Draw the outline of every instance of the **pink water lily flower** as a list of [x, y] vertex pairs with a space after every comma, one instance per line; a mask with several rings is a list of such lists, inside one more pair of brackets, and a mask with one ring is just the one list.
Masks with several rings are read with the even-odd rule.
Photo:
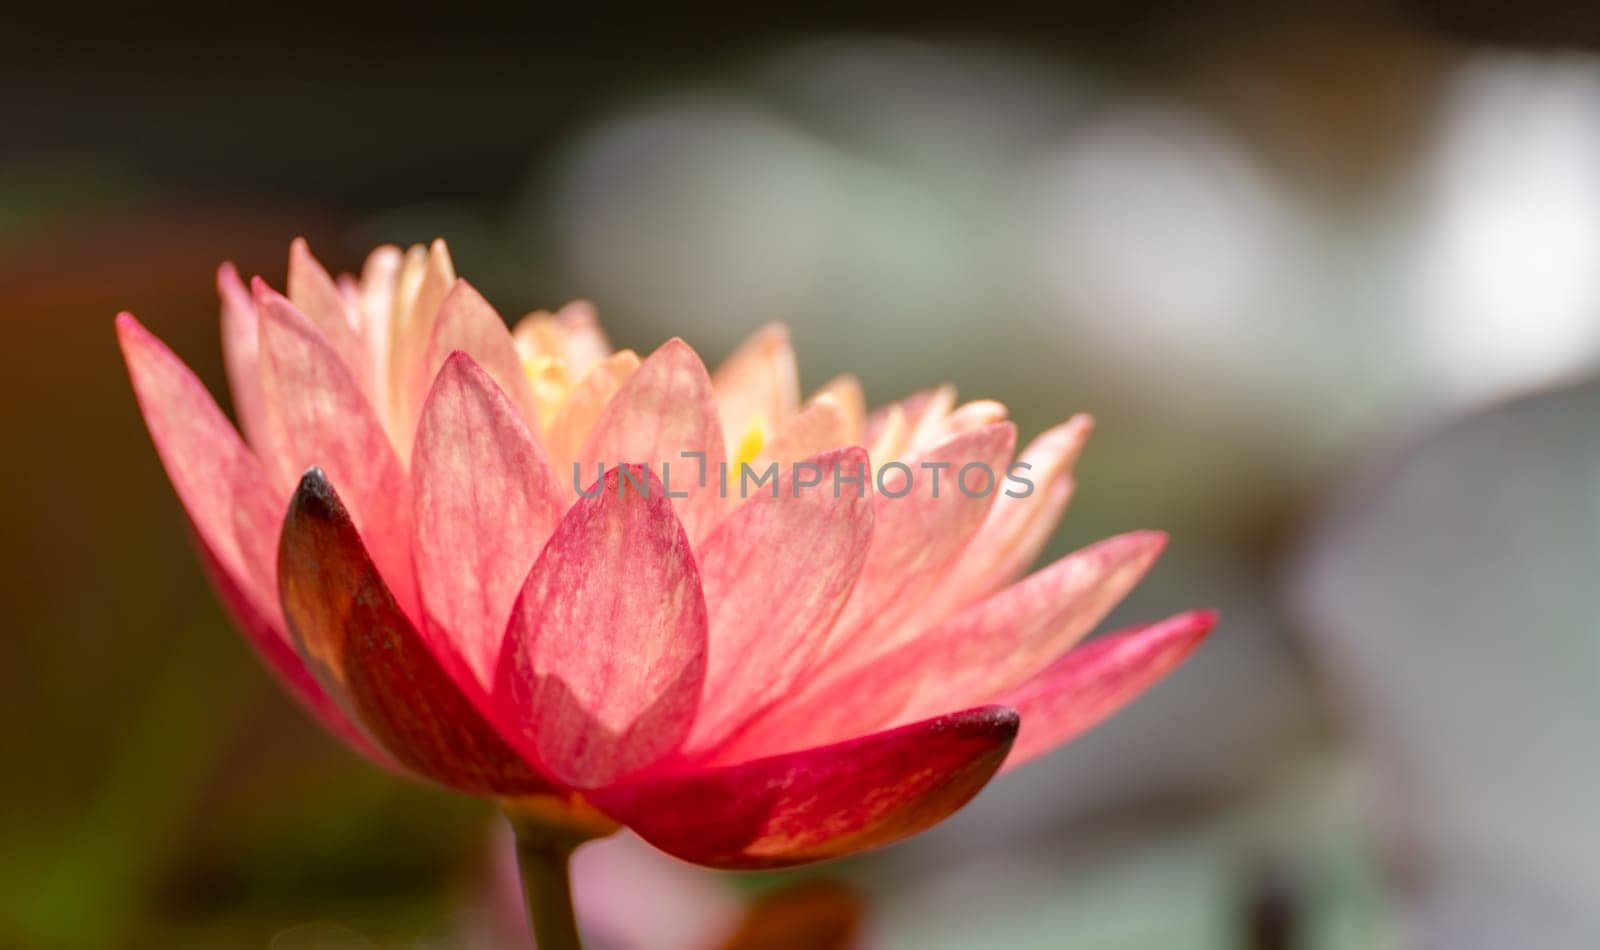
[[[330, 276], [299, 240], [291, 248], [286, 296], [221, 267], [222, 337], [238, 430], [187, 367], [127, 313], [116, 330], [144, 417], [220, 596], [254, 647], [296, 698], [335, 734], [383, 766], [537, 813], [541, 802], [631, 828], [663, 851], [720, 868], [770, 868], [851, 854], [922, 830], [962, 806], [1000, 770], [1017, 767], [1099, 723], [1179, 662], [1212, 627], [1212, 614], [1196, 611], [1079, 643], [1148, 571], [1165, 541], [1159, 532], [1127, 533], [1082, 549], [1024, 578], [1073, 493], [1072, 468], [1092, 425], [1080, 415], [1042, 434], [1018, 454], [1004, 407], [988, 400], [957, 405], [950, 387], [934, 388], [867, 414], [858, 382], [842, 376], [801, 400], [794, 354], [782, 327], [763, 328], [710, 374], [688, 344], [674, 338], [644, 357], [610, 347], [587, 304], [527, 316], [512, 329], [454, 269], [444, 244], [372, 252], [359, 278]], [[719, 469], [762, 471], [776, 461], [777, 479], [749, 493], [719, 482]], [[970, 485], [996, 474], [994, 490], [953, 489], [959, 471]]]

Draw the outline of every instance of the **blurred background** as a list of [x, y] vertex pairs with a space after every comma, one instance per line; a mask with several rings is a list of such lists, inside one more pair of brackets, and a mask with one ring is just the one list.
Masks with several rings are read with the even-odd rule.
[[351, 270], [371, 244], [448, 238], [458, 267], [509, 317], [582, 295], [595, 301], [616, 344], [643, 350], [681, 334], [713, 361], [762, 322], [791, 323], [807, 387], [849, 370], [879, 403], [940, 379], [1011, 405], [1025, 438], [1078, 410], [1098, 416], [1075, 502], [1047, 558], [1123, 529], [1166, 528], [1174, 544], [1114, 622], [1214, 604], [1225, 619], [1203, 651], [1140, 702], [1086, 738], [994, 784], [945, 826], [891, 850], [787, 876], [701, 874], [622, 837], [581, 858], [582, 913], [598, 947], [715, 946], [752, 915], [829, 922], [867, 946], [897, 948], [1600, 947], [1600, 382], [1600, 34], [1600, 13], [1567, 3], [1197, 4], [1067, 4], [1045, 16], [922, 6], [914, 16], [763, 12], [586, 23], [529, 9], [493, 17], [429, 9], [7, 10], [0, 21], [0, 281], [8, 600], [20, 610], [0, 642], [0, 947], [515, 947], [504, 921], [505, 850], [483, 805], [391, 779], [337, 747], [288, 703], [225, 622], [188, 547], [179, 510], [138, 417], [110, 330], [115, 311], [132, 309], [224, 396], [212, 276], [224, 258], [281, 286], [289, 238], [304, 233], [329, 266]]

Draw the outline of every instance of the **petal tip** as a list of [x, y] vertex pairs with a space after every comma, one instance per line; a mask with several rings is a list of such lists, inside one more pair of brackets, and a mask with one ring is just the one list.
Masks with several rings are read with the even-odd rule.
[[973, 711], [967, 724], [973, 732], [986, 734], [998, 741], [1008, 744], [1016, 738], [1020, 728], [1021, 716], [1016, 709], [1003, 705], [984, 706]]
[[230, 260], [225, 260], [218, 265], [216, 273], [217, 290], [224, 292], [237, 287], [242, 288], [243, 282], [240, 274], [234, 262]]
[[1214, 608], [1201, 608], [1182, 614], [1174, 620], [1172, 636], [1176, 639], [1189, 639], [1196, 645], [1210, 635], [1220, 619], [1220, 611]]
[[290, 512], [301, 511], [336, 511], [343, 506], [321, 466], [312, 466], [307, 468], [300, 478], [290, 504]]

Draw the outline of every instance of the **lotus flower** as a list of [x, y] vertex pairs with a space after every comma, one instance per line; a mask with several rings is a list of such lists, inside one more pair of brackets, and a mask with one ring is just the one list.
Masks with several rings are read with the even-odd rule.
[[[842, 376], [801, 402], [794, 356], [783, 328], [762, 329], [710, 374], [688, 344], [671, 339], [646, 357], [611, 348], [586, 303], [528, 316], [511, 330], [473, 287], [456, 277], [445, 245], [373, 251], [359, 277], [332, 278], [299, 240], [291, 247], [287, 296], [221, 267], [222, 336], [238, 431], [187, 367], [127, 313], [116, 324], [138, 402], [220, 596], [264, 661], [313, 715], [358, 751], [392, 770], [500, 801], [515, 812], [582, 814], [602, 828], [623, 824], [674, 856], [717, 868], [772, 868], [850, 854], [923, 830], [965, 804], [1000, 770], [1018, 767], [1106, 718], [1184, 657], [1211, 628], [1212, 614], [1197, 611], [1077, 644], [1150, 568], [1165, 540], [1155, 531], [1119, 535], [1017, 580], [1043, 547], [1073, 491], [1072, 467], [1092, 426], [1082, 415], [1046, 432], [1016, 455], [1014, 427], [991, 400], [956, 405], [952, 388], [934, 388], [867, 414], [858, 382]], [[720, 471], [759, 472], [775, 461], [778, 480], [753, 492], [730, 490]], [[987, 474], [1007, 473], [1009, 490], [967, 491]]]

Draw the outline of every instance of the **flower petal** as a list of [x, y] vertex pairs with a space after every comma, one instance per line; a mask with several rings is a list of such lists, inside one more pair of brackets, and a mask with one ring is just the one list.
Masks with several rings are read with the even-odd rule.
[[1028, 682], [999, 698], [1019, 711], [1024, 725], [1004, 768], [1010, 770], [1087, 731], [1137, 697], [1188, 656], [1212, 629], [1217, 619], [1215, 611], [1201, 610], [1181, 614], [1163, 621], [1100, 636], [1070, 652]]
[[1038, 672], [1088, 634], [1145, 576], [1167, 543], [1162, 532], [1142, 531], [1115, 536], [1075, 552], [915, 637], [900, 663], [884, 663], [879, 672], [880, 679], [905, 678], [908, 663], [915, 672], [908, 677], [918, 684], [908, 706], [897, 718], [901, 721], [923, 717], [941, 709], [987, 701]]
[[[864, 449], [845, 447], [783, 470], [769, 492], [762, 489], [728, 516], [697, 552], [709, 612], [709, 649], [705, 697], [686, 748], [689, 753], [713, 746], [737, 726], [789, 692], [813, 662], [861, 571], [872, 536], [873, 507], [865, 491], [868, 460]], [[861, 478], [859, 483], [835, 479], [840, 473]]]
[[815, 402], [825, 397], [832, 399], [842, 412], [845, 428], [841, 444], [864, 444], [866, 420], [865, 397], [860, 381], [852, 375], [846, 374], [834, 378], [817, 390], [810, 399]]
[[536, 429], [539, 423], [539, 412], [528, 376], [506, 325], [500, 316], [478, 291], [464, 280], [458, 279], [441, 305], [427, 361], [427, 377], [433, 380], [452, 352], [460, 351], [470, 355], [508, 398], [529, 427]]
[[343, 487], [347, 502], [366, 545], [401, 605], [412, 616], [416, 616], [416, 586], [411, 554], [411, 511], [409, 481], [379, 419], [352, 375], [315, 326], [286, 299], [258, 281], [255, 298], [261, 317], [261, 346], [263, 386], [277, 454], [279, 478], [290, 484], [309, 467], [320, 467]]
[[373, 249], [364, 263], [359, 284], [359, 329], [366, 355], [369, 377], [372, 382], [374, 407], [387, 424], [390, 352], [392, 344], [391, 335], [399, 275], [404, 257], [403, 252], [395, 245], [384, 245]]
[[302, 653], [327, 690], [342, 700], [399, 762], [432, 779], [469, 793], [512, 795], [549, 791], [552, 787], [507, 745], [483, 714], [487, 702], [468, 671], [433, 652], [401, 609], [363, 546], [352, 519], [322, 472], [314, 469], [303, 477], [289, 507], [278, 555], [280, 594], [285, 617]]
[[543, 358], [559, 360], [573, 379], [582, 378], [592, 367], [611, 354], [611, 346], [601, 328], [593, 304], [585, 300], [575, 300], [566, 304], [553, 314], [546, 311], [536, 311], [519, 320], [512, 333], [520, 354], [530, 363]]
[[759, 471], [767, 461], [778, 461], [784, 466], [822, 453], [828, 450], [853, 444], [848, 437], [848, 423], [844, 412], [832, 396], [824, 395], [816, 398], [801, 411], [791, 416], [778, 428], [775, 436], [762, 452], [756, 467]]
[[1069, 555], [1019, 583], [902, 643], [899, 647], [853, 667], [830, 665], [715, 755], [718, 760], [780, 751], [833, 741], [849, 735], [909, 722], [946, 710], [990, 702], [1044, 668], [1082, 638], [1138, 583], [1160, 552], [1166, 537], [1155, 532], [1139, 532], [1106, 540]]
[[502, 722], [514, 725], [514, 738], [552, 774], [577, 788], [597, 788], [655, 761], [675, 749], [686, 736], [699, 703], [706, 667], [707, 615], [698, 572], [689, 543], [658, 478], [639, 466], [609, 471], [593, 496], [580, 499], [568, 512], [528, 576], [511, 618], [493, 691]]
[[[829, 642], [829, 666], [851, 668], [894, 649], [917, 630], [902, 627], [902, 622], [938, 585], [984, 519], [999, 490], [999, 480], [1014, 447], [1015, 427], [1010, 422], [993, 424], [964, 434], [897, 465], [905, 468], [878, 469], [873, 545], [854, 593]], [[994, 475], [995, 483], [983, 491], [982, 477], [961, 479], [966, 466], [982, 466]]]
[[646, 774], [638, 780], [595, 793], [596, 804], [656, 846], [685, 860], [720, 868], [775, 868], [842, 856], [891, 843], [937, 823], [969, 801], [998, 770], [1019, 728], [1015, 711], [986, 706], [827, 746], [717, 768]]
[[390, 428], [402, 459], [408, 459], [421, 409], [432, 382], [427, 363], [428, 352], [443, 301], [456, 280], [456, 273], [447, 247], [443, 240], [434, 240], [425, 252], [409, 253], [403, 264], [396, 291], [397, 300], [390, 332], [391, 345], [388, 388]]
[[[1084, 413], [1039, 435], [1020, 455], [988, 515], [950, 576], [950, 582], [925, 604], [918, 616], [933, 619], [948, 616], [1011, 582], [1034, 562], [1054, 531], [1075, 487], [1071, 470], [1093, 428], [1093, 419]], [[1028, 480], [1029, 488], [1011, 479], [1012, 475]]]
[[217, 286], [221, 302], [221, 333], [224, 362], [239, 428], [248, 443], [260, 457], [271, 451], [259, 365], [259, 319], [254, 301], [233, 264], [225, 262], [217, 272]]
[[317, 326], [354, 378], [365, 387], [367, 383], [367, 361], [365, 349], [356, 331], [356, 314], [332, 278], [310, 251], [308, 243], [303, 237], [297, 237], [291, 242], [287, 285], [287, 298]]
[[583, 483], [573, 484], [572, 476], [573, 466], [596, 424], [611, 400], [640, 367], [641, 361], [632, 350], [624, 350], [613, 354], [593, 366], [567, 395], [554, 416], [543, 440], [559, 481], [574, 497]]
[[130, 314], [119, 314], [116, 324], [117, 333], [138, 402], [163, 465], [202, 542], [228, 576], [269, 616], [274, 613], [272, 557], [282, 497], [273, 487], [255, 456], [251, 453], [198, 378], [177, 357]]
[[129, 314], [117, 317], [116, 329], [139, 404], [164, 467], [186, 511], [206, 573], [226, 609], [247, 640], [294, 697], [331, 730], [374, 758], [384, 759], [335, 706], [310, 675], [289, 641], [277, 599], [274, 558], [282, 502], [254, 456], [247, 449], [197, 377], [168, 349]]
[[559, 491], [544, 454], [514, 406], [487, 373], [459, 350], [448, 358], [436, 378], [420, 422], [411, 468], [416, 537], [415, 556], [428, 634], [442, 634], [443, 645], [460, 656], [487, 690], [492, 681], [511, 609], [525, 578], [562, 515]]
[[737, 445], [754, 425], [771, 433], [797, 411], [800, 395], [796, 358], [790, 340], [788, 328], [781, 324], [770, 324], [757, 330], [719, 365], [712, 378], [718, 410], [726, 444]]
[[[674, 338], [661, 346], [644, 361], [604, 409], [580, 455], [579, 483], [588, 485], [601, 467], [608, 471], [619, 465], [646, 464], [663, 479], [675, 499], [674, 506], [691, 540], [705, 537], [726, 508], [714, 470], [725, 459], [724, 442], [712, 395], [711, 382], [697, 354], [684, 342]], [[558, 478], [571, 478], [571, 473], [559, 472]]]
[[929, 440], [937, 430], [940, 423], [956, 404], [957, 392], [953, 386], [945, 384], [916, 393], [873, 411], [867, 419], [864, 438], [873, 448], [874, 463], [879, 464], [912, 452], [917, 452], [931, 447]]

